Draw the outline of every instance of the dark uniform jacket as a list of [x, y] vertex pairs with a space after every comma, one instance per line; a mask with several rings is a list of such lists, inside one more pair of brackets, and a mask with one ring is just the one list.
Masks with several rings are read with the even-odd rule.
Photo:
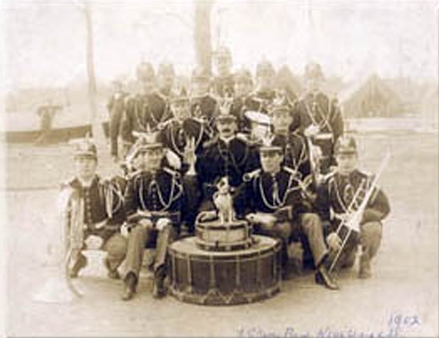
[[216, 100], [211, 96], [207, 94], [207, 95], [199, 98], [195, 98], [191, 99], [191, 112], [193, 117], [202, 119], [207, 122], [207, 127], [209, 128], [208, 132], [213, 134], [214, 128], [214, 120], [218, 113], [218, 104]]
[[157, 130], [158, 123], [162, 123], [170, 118], [167, 102], [163, 96], [157, 92], [153, 92], [152, 94], [146, 95], [138, 95], [127, 98], [125, 113], [123, 118], [121, 134], [123, 139], [128, 142], [133, 143], [134, 141], [133, 131], [142, 132], [147, 132], [148, 128], [152, 131]]
[[[334, 156], [334, 145], [338, 138], [343, 135], [344, 129], [344, 125], [340, 110], [336, 99], [331, 100], [324, 94], [319, 92], [308, 94], [295, 105], [294, 114], [294, 120], [293, 125], [302, 133], [311, 125], [315, 125], [319, 127], [320, 131], [318, 135], [314, 136], [311, 140], [313, 144], [321, 148], [323, 157], [321, 161], [321, 171], [324, 175], [329, 172], [330, 167], [336, 164]], [[330, 136], [323, 139], [324, 134]]]
[[332, 133], [334, 143], [343, 133], [344, 126], [340, 110], [336, 99], [331, 100], [322, 92], [314, 93], [309, 93], [295, 105], [296, 112], [295, 116], [299, 121], [300, 128], [303, 132], [308, 127], [313, 124], [320, 127], [321, 132], [326, 133]]
[[[229, 178], [229, 184], [233, 187], [237, 187], [242, 183], [243, 175], [259, 167], [259, 158], [256, 147], [245, 140], [235, 136], [227, 143], [217, 136], [212, 140], [205, 143], [203, 151], [196, 165], [200, 180], [206, 188], [216, 183], [217, 179], [226, 176]], [[207, 193], [208, 197], [211, 194]]]
[[274, 134], [273, 140], [271, 144], [281, 146], [284, 151], [284, 165], [300, 173], [300, 179], [303, 180], [309, 175], [311, 174], [311, 169], [310, 160], [308, 154], [308, 148], [305, 140], [303, 136], [296, 133], [290, 133], [287, 135]]
[[303, 203], [302, 190], [299, 185], [298, 179], [294, 171], [286, 167], [282, 167], [281, 171], [274, 175], [264, 172], [260, 168], [254, 171], [245, 175], [243, 185], [239, 188], [234, 200], [234, 206], [239, 217], [241, 217], [249, 213], [254, 212], [273, 213], [278, 219], [289, 220], [295, 220], [301, 214], [307, 211], [307, 207]]
[[[65, 208], [69, 210], [76, 210], [82, 217], [82, 221], [83, 225], [88, 232], [92, 234], [98, 234], [103, 231], [111, 230], [115, 231], [119, 229], [125, 218], [123, 203], [123, 198], [124, 180], [121, 178], [115, 178], [111, 180], [105, 180], [96, 175], [89, 187], [83, 187], [79, 179], [75, 178], [68, 182], [62, 185], [62, 189], [61, 193], [65, 194], [66, 200]], [[82, 208], [72, 208], [72, 204], [82, 201]], [[96, 230], [96, 224], [104, 222], [106, 221], [105, 226]], [[78, 215], [73, 215], [67, 212], [68, 216], [72, 219], [78, 217]]]
[[129, 179], [125, 192], [125, 201], [124, 205], [127, 218], [129, 222], [135, 222], [142, 217], [137, 211], [150, 213], [150, 218], [154, 221], [162, 217], [168, 217], [177, 228], [180, 226], [181, 221], [193, 221], [194, 215], [194, 210], [197, 206], [195, 202], [197, 199], [197, 189], [195, 177], [190, 176], [182, 178], [180, 174], [170, 169], [164, 168], [154, 174], [150, 172], [142, 171], [135, 174]]
[[[206, 124], [202, 121], [190, 117], [182, 122], [175, 120], [168, 123], [160, 133], [160, 140], [165, 146], [171, 150], [183, 161], [183, 157], [185, 148], [189, 139], [192, 138], [195, 140], [195, 153], [198, 157], [201, 153], [203, 144], [210, 139], [211, 135], [207, 132]], [[186, 172], [187, 168], [182, 168], [182, 172]]]
[[[320, 216], [325, 224], [330, 222], [329, 231], [335, 231], [340, 223], [338, 215], [347, 213], [358, 209], [364, 198], [367, 190], [369, 190], [374, 177], [355, 169], [350, 175], [344, 176], [336, 172], [328, 176], [318, 190], [318, 194], [316, 202]], [[373, 221], [381, 221], [389, 214], [390, 210], [389, 202], [386, 196], [382, 190], [375, 188], [367, 205], [363, 215], [362, 223]], [[360, 190], [354, 203], [352, 203], [354, 195], [364, 181], [361, 191]]]
[[250, 96], [245, 96], [241, 97], [234, 98], [230, 111], [230, 113], [236, 117], [238, 122], [238, 131], [242, 133], [247, 134], [251, 133], [251, 123], [245, 115], [246, 110], [247, 111], [251, 109], [249, 107], [255, 104]]

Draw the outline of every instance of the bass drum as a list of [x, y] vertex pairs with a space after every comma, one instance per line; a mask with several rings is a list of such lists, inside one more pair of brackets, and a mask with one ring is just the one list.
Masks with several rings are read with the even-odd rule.
[[196, 244], [196, 237], [186, 238], [173, 243], [169, 246], [170, 260], [170, 293], [179, 300], [186, 302], [204, 305], [231, 305], [255, 302], [272, 297], [280, 291], [281, 277], [281, 269], [280, 265], [281, 259], [281, 244], [278, 240], [263, 236], [254, 236], [255, 244], [247, 249], [228, 252], [221, 252], [203, 251]]

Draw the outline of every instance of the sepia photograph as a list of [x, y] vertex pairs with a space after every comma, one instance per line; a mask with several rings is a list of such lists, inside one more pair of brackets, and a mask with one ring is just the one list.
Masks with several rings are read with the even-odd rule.
[[439, 337], [438, 129], [439, 125], [439, 9], [437, 1], [377, 0], [366, 1], [336, 0], [1, 0], [0, 5], [0, 44], [1, 240], [1, 337], [155, 337], [356, 338]]

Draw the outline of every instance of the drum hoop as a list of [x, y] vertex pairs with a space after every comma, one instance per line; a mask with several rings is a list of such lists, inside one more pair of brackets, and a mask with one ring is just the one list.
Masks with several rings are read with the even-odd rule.
[[202, 223], [198, 223], [195, 225], [196, 229], [201, 231], [205, 230], [218, 231], [230, 230], [247, 229], [252, 226], [251, 224], [246, 221], [242, 221], [244, 222], [229, 224], [231, 225], [225, 225], [221, 224], [217, 225], [212, 225], [213, 221], [212, 223], [206, 223], [208, 222]]
[[[230, 294], [224, 295], [217, 290], [209, 290], [210, 295], [217, 293], [214, 301], [208, 299], [209, 294], [188, 293], [180, 290], [171, 285], [169, 289], [171, 295], [181, 301], [201, 305], [234, 305], [250, 303], [261, 301], [272, 297], [281, 291], [281, 282], [279, 278], [276, 278], [273, 286], [264, 289], [257, 292], [240, 292], [235, 290]], [[238, 299], [239, 301], [232, 302], [233, 299]]]

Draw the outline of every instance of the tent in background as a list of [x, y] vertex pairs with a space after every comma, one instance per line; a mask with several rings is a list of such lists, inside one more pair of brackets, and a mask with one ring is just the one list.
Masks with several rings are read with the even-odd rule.
[[342, 99], [342, 104], [344, 111], [344, 116], [347, 118], [384, 117], [401, 117], [404, 113], [404, 106], [402, 101], [396, 93], [380, 79], [378, 75], [374, 74], [367, 79], [357, 90], [343, 100]]

